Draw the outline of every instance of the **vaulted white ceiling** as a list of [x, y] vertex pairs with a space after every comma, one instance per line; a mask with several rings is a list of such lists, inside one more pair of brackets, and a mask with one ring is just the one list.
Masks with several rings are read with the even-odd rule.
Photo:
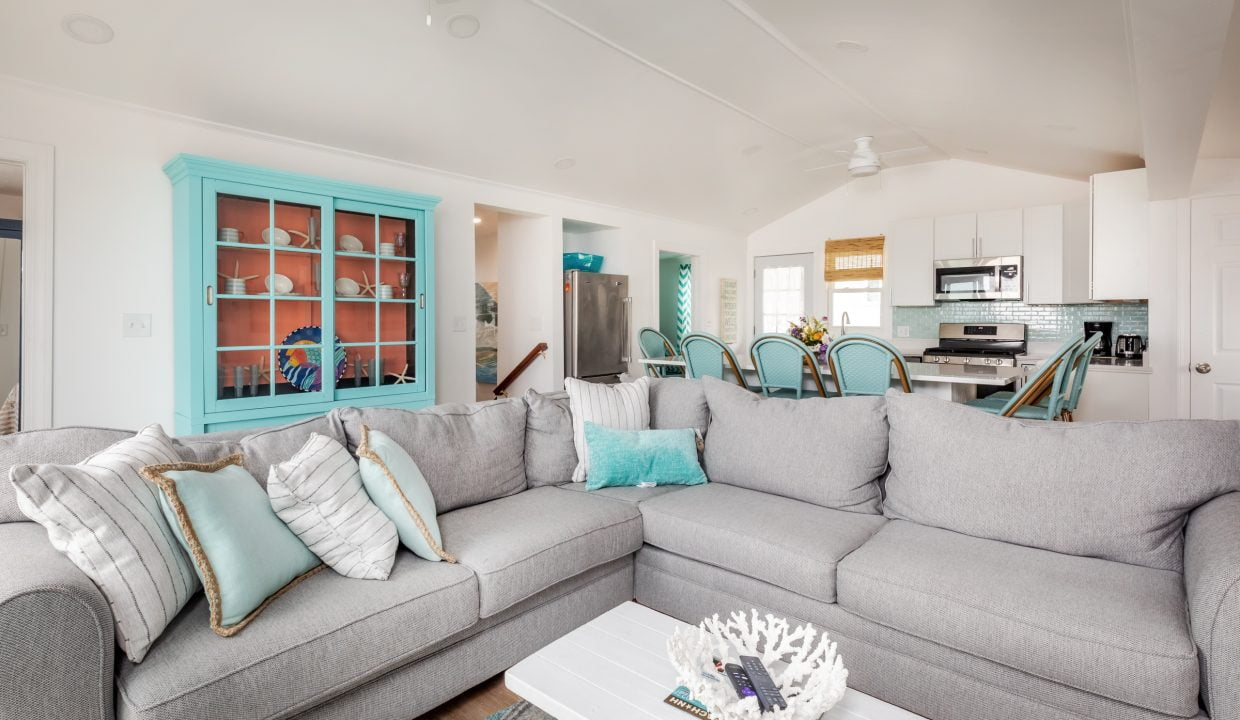
[[[873, 134], [878, 151], [905, 150], [883, 159], [888, 166], [955, 157], [1082, 179], [1092, 173], [1140, 166], [1145, 147], [1129, 15], [1142, 0], [747, 0], [369, 0], [347, 3], [336, 0], [166, 0], [156, 5], [118, 0], [45, 0], [7, 3], [0, 29], [0, 72], [182, 114], [503, 182], [738, 229], [757, 227], [847, 182], [843, 167], [807, 172], [808, 168], [838, 163], [854, 137]], [[63, 15], [88, 12], [112, 24], [117, 36], [107, 45], [82, 45], [59, 30]], [[447, 34], [447, 19], [457, 13], [477, 16], [481, 31], [464, 41]], [[1236, 132], [1222, 126], [1210, 146], [1234, 153]], [[553, 166], [564, 156], [577, 161], [569, 170]], [[1235, 98], [1220, 109], [1235, 114]]]

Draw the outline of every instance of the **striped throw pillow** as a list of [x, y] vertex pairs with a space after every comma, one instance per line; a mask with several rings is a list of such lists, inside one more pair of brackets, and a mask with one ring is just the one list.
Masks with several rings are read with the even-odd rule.
[[601, 427], [619, 430], [645, 430], [650, 428], [650, 410], [649, 406], [650, 382], [649, 377], [642, 377], [633, 382], [616, 384], [592, 383], [573, 378], [565, 378], [565, 388], [569, 396], [569, 406], [572, 417], [574, 446], [579, 460], [572, 477], [573, 482], [584, 482], [588, 473], [589, 461], [585, 436], [585, 423], [590, 422]]
[[112, 608], [118, 644], [132, 662], [139, 663], [157, 638], [200, 586], [192, 562], [176, 539], [161, 510], [158, 490], [139, 474], [145, 465], [180, 462], [177, 450], [159, 425], [151, 425], [134, 435], [107, 448], [76, 465], [28, 465], [12, 467], [10, 476], [21, 512], [47, 529], [51, 543], [99, 586]]
[[392, 568], [399, 541], [396, 526], [371, 500], [364, 487], [358, 463], [341, 443], [327, 436], [313, 432], [306, 443], [291, 459], [270, 468], [267, 490], [273, 510], [312, 552], [340, 574], [351, 578], [386, 580]]

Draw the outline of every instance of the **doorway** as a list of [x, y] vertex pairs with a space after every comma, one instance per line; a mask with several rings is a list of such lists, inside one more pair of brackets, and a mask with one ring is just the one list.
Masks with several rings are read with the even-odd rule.
[[1190, 414], [1191, 418], [1240, 419], [1240, 196], [1223, 196], [1193, 200], [1191, 216], [1190, 363], [1186, 371], [1190, 373]]
[[20, 416], [21, 392], [21, 328], [22, 240], [24, 191], [24, 170], [21, 164], [0, 161], [0, 435], [13, 433], [21, 429]]
[[476, 401], [494, 400], [493, 392], [498, 381], [499, 319], [498, 211], [476, 205], [474, 218], [475, 228], [475, 338], [476, 362], [475, 367]]
[[685, 335], [692, 331], [694, 318], [693, 295], [693, 284], [695, 260], [693, 256], [660, 250], [658, 283], [659, 287], [659, 316], [658, 330], [671, 341], [673, 348], [678, 348]]
[[813, 253], [792, 254], [754, 257], [754, 334], [786, 332], [791, 324], [810, 315], [811, 299], [810, 282]]

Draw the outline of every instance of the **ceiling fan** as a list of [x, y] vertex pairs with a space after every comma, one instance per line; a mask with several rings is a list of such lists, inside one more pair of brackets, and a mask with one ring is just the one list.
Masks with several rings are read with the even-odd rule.
[[863, 136], [854, 139], [855, 147], [850, 151], [836, 150], [832, 152], [849, 157], [846, 161], [813, 167], [805, 169], [804, 172], [813, 172], [843, 166], [847, 166], [849, 174], [854, 177], [867, 177], [877, 174], [882, 168], [881, 157], [905, 153], [929, 150], [929, 146], [921, 146], [892, 150], [880, 154], [872, 148], [873, 136]]

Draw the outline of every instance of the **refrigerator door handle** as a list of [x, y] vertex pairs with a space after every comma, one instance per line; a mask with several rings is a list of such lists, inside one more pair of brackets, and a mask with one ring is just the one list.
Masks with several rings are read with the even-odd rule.
[[571, 274], [571, 346], [569, 350], [570, 366], [570, 376], [575, 378], [579, 376], [579, 354], [580, 350], [579, 333], [580, 324], [578, 279], [576, 274]]
[[631, 341], [631, 327], [632, 301], [632, 297], [625, 297], [623, 301], [625, 310], [624, 317], [624, 354], [621, 360], [626, 364], [632, 362]]

